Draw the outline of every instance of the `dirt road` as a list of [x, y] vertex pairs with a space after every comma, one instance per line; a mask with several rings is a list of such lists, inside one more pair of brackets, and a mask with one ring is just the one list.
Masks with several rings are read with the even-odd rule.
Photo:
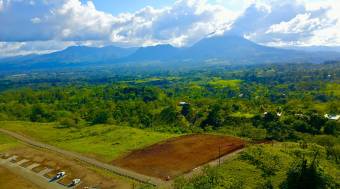
[[67, 157], [78, 160], [91, 165], [117, 174], [123, 176], [136, 180], [143, 183], [148, 183], [153, 185], [156, 186], [164, 185], [166, 183], [160, 179], [147, 176], [128, 170], [119, 167], [104, 163], [94, 159], [86, 157], [82, 155], [72, 152], [61, 149], [58, 148], [50, 145], [39, 142], [36, 141], [29, 138], [7, 130], [3, 129], [0, 128], [0, 132], [4, 133], [32, 146], [48, 150], [59, 153]]

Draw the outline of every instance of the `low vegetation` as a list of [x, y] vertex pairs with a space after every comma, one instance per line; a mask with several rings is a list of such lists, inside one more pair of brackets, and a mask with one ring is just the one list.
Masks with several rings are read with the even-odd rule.
[[0, 133], [0, 153], [3, 152], [5, 152], [10, 149], [16, 147], [20, 146], [20, 143], [18, 142], [14, 139], [4, 134]]
[[[129, 127], [109, 125], [99, 125], [77, 129], [75, 128], [58, 128], [58, 124], [52, 123], [46, 124], [25, 122], [0, 122], [0, 127], [23, 134], [30, 137], [37, 139], [40, 141], [65, 149], [73, 151], [97, 158], [102, 160], [108, 162], [133, 150], [145, 147], [176, 135], [142, 130]], [[6, 140], [6, 138], [0, 138], [2, 140]]]
[[175, 183], [175, 188], [184, 188], [188, 189], [193, 188], [231, 188], [235, 189], [252, 188], [305, 188], [301, 186], [310, 186], [307, 188], [338, 188], [340, 185], [340, 166], [334, 162], [334, 160], [327, 157], [326, 149], [324, 147], [311, 143], [303, 145], [289, 142], [269, 144], [258, 146], [251, 146], [234, 159], [224, 163], [218, 167], [208, 167], [204, 170], [203, 174], [197, 175], [190, 179], [178, 178]]

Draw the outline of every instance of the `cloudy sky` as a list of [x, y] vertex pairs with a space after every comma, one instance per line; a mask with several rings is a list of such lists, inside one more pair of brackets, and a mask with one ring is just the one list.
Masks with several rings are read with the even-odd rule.
[[179, 47], [188, 46], [205, 37], [211, 35], [220, 35], [224, 34], [239, 35], [261, 44], [273, 46], [340, 46], [340, 0], [334, 0], [123, 0], [38, 0], [0, 0], [0, 56], [9, 56], [36, 53], [46, 53], [66, 48], [67, 46], [80, 45], [98, 46], [113, 45], [126, 47], [131, 46], [144, 46], [168, 43]]

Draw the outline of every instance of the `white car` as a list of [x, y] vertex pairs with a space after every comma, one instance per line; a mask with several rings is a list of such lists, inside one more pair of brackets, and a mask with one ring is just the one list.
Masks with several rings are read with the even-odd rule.
[[59, 179], [63, 177], [64, 175], [65, 177], [65, 172], [63, 171], [59, 172], [58, 172], [54, 178], [57, 179]]
[[73, 186], [79, 184], [81, 180], [79, 179], [74, 179], [73, 178], [72, 183]]

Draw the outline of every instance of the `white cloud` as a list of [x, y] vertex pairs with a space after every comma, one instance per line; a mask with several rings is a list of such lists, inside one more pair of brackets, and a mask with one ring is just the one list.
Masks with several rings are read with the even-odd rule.
[[[222, 5], [213, 5], [208, 3], [204, 0], [180, 0], [176, 2], [171, 6], [159, 9], [151, 7], [146, 7], [134, 13], [123, 13], [116, 16], [103, 12], [97, 10], [91, 0], [84, 4], [77, 0], [59, 0], [53, 1], [37, 0], [32, 2], [20, 1], [7, 1], [6, 13], [0, 14], [0, 23], [5, 23], [7, 27], [0, 29], [0, 41], [11, 41], [15, 42], [49, 40], [73, 41], [92, 40], [108, 40], [117, 43], [128, 45], [145, 45], [163, 43], [170, 43], [174, 45], [180, 46], [189, 44], [201, 38], [210, 33], [222, 28], [226, 28], [236, 16], [233, 12], [226, 10]], [[24, 9], [24, 12], [18, 14], [17, 8]], [[21, 29], [25, 26], [25, 30]]]
[[0, 41], [23, 41], [56, 40], [64, 41], [81, 40], [98, 40], [109, 39], [109, 35], [112, 29], [113, 17], [111, 14], [106, 13], [96, 10], [91, 0], [87, 4], [83, 4], [78, 0], [56, 0], [52, 1], [48, 0], [24, 1], [8, 1], [5, 4], [5, 9], [0, 15], [0, 23], [4, 24], [7, 26], [0, 29]]
[[[146, 7], [133, 13], [122, 13], [118, 15], [114, 15], [97, 10], [92, 1], [82, 4], [80, 0], [0, 0], [0, 32], [1, 50], [0, 55], [35, 53], [40, 52], [48, 52], [62, 49], [68, 45], [81, 44], [99, 45], [108, 44], [114, 44], [124, 46], [142, 46], [169, 43], [176, 46], [187, 46], [214, 32], [218, 34], [224, 33], [244, 36], [258, 43], [280, 46], [291, 45], [340, 45], [340, 6], [337, 0], [319, 0], [311, 2], [304, 0], [232, 0], [227, 2], [218, 0], [179, 0], [169, 6], [161, 8]], [[237, 5], [230, 9], [225, 6]], [[32, 49], [27, 48], [32, 45]]]
[[78, 45], [74, 42], [65, 42], [49, 40], [50, 41], [43, 41], [23, 42], [0, 42], [0, 57], [13, 56], [19, 55], [36, 54], [41, 54], [48, 53], [64, 49], [69, 46], [74, 45]]
[[37, 17], [35, 17], [31, 19], [31, 22], [35, 24], [37, 24], [41, 23], [41, 19]]
[[[256, 3], [247, 8], [241, 16], [235, 20], [231, 30], [226, 32], [230, 34], [244, 35], [249, 39], [259, 43], [276, 46], [303, 45], [330, 45], [329, 40], [323, 39], [326, 35], [321, 35], [321, 31], [326, 32], [339, 23], [340, 14], [334, 14], [335, 5], [334, 7], [335, 0], [327, 3], [323, 2], [320, 4], [314, 2], [313, 4], [307, 3], [303, 1], [293, 0], [280, 1], [274, 0], [269, 0], [267, 1], [260, 1], [263, 3]], [[335, 32], [333, 28], [333, 37]], [[332, 12], [333, 16], [329, 16]]]
[[0, 0], [0, 11], [2, 11], [4, 5], [2, 4], [4, 4], [3, 1], [4, 0]]
[[182, 0], [176, 2], [173, 6], [160, 9], [155, 9], [151, 7], [147, 7], [133, 14], [122, 14], [115, 18], [115, 22], [113, 25], [113, 30], [111, 36], [112, 42], [117, 42], [130, 43], [134, 45], [145, 45], [161, 43], [169, 43], [178, 46], [188, 45], [200, 39], [208, 34], [217, 30], [228, 26], [236, 15], [229, 11], [228, 11], [222, 6], [209, 4], [202, 0]]

